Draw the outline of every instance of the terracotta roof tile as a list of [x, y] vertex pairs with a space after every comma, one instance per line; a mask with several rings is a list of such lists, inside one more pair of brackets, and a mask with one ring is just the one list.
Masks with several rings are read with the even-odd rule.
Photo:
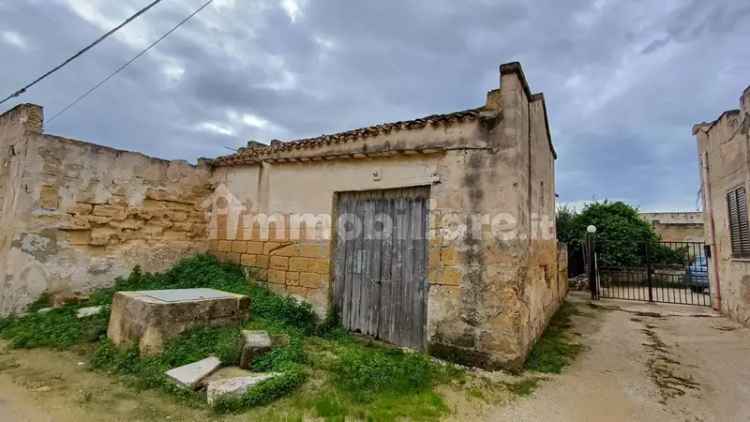
[[269, 146], [260, 146], [256, 144], [247, 148], [240, 148], [238, 152], [230, 155], [218, 157], [210, 162], [214, 166], [232, 166], [245, 164], [271, 157], [278, 153], [303, 149], [311, 149], [333, 144], [347, 143], [396, 131], [421, 129], [427, 126], [438, 126], [442, 125], [449, 126], [461, 122], [477, 120], [483, 107], [451, 113], [432, 115], [408, 121], [401, 121], [376, 125], [333, 134], [284, 142], [276, 140], [272, 140]]

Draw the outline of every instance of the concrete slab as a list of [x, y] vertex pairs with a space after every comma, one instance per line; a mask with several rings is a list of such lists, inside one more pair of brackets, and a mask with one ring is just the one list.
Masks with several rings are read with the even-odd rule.
[[207, 401], [210, 406], [215, 406], [220, 399], [237, 398], [250, 391], [259, 384], [280, 375], [277, 373], [258, 373], [250, 376], [226, 379], [214, 381], [208, 384], [207, 391]]
[[164, 291], [145, 291], [119, 292], [114, 295], [108, 331], [108, 335], [114, 344], [119, 345], [138, 344], [141, 353], [147, 355], [158, 354], [162, 349], [165, 342], [191, 328], [199, 326], [219, 326], [236, 325], [249, 317], [250, 299], [246, 296], [210, 289], [180, 289], [168, 293]]
[[221, 361], [215, 357], [210, 357], [200, 361], [176, 368], [170, 370], [165, 373], [174, 383], [181, 387], [189, 389], [195, 389], [203, 379], [210, 375], [220, 367]]
[[104, 310], [104, 306], [94, 306], [92, 307], [85, 307], [78, 309], [76, 315], [78, 319], [86, 318], [92, 316], [96, 315], [100, 313]]
[[205, 387], [212, 382], [226, 379], [246, 377], [254, 375], [254, 373], [248, 370], [243, 369], [235, 366], [231, 366], [229, 367], [224, 367], [217, 370], [211, 374], [200, 381], [199, 386]]
[[240, 367], [246, 369], [250, 368], [252, 360], [269, 352], [272, 348], [272, 339], [266, 331], [260, 331], [244, 330], [241, 332], [242, 342], [242, 349], [240, 361]]
[[186, 302], [217, 299], [230, 298], [234, 295], [230, 293], [214, 289], [204, 288], [195, 288], [191, 289], [155, 290], [143, 292], [151, 297], [164, 302]]

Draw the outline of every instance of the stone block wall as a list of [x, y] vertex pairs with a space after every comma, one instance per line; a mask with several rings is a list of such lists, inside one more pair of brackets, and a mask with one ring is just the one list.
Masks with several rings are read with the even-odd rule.
[[727, 193], [740, 187], [744, 187], [746, 192], [750, 192], [750, 167], [746, 158], [750, 151], [750, 86], [740, 96], [740, 109], [730, 110], [723, 113], [713, 122], [697, 124], [693, 128], [693, 133], [697, 139], [700, 168], [703, 189], [704, 227], [706, 244], [710, 246], [712, 252], [709, 261], [709, 276], [712, 306], [731, 318], [750, 327], [750, 257], [735, 255], [732, 250], [727, 199]]
[[293, 295], [317, 305], [321, 314], [326, 308], [329, 279], [331, 270], [330, 259], [330, 244], [326, 241], [287, 240], [278, 238], [270, 240], [257, 236], [252, 240], [209, 240], [209, 252], [223, 262], [229, 262], [241, 265], [250, 271], [254, 279], [263, 282], [270, 290], [280, 293]]
[[0, 116], [0, 190], [3, 204], [0, 218], [0, 315], [21, 311], [44, 292], [56, 297], [69, 296], [112, 284], [117, 276], [127, 275], [138, 264], [146, 271], [163, 271], [181, 258], [206, 250], [206, 213], [202, 205], [210, 192], [210, 169], [206, 166], [194, 166], [182, 161], [168, 161], [42, 133], [43, 116], [41, 106], [21, 105]]

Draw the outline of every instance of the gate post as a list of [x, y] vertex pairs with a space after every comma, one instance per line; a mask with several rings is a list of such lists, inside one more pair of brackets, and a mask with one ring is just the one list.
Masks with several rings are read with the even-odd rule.
[[650, 257], [650, 250], [648, 240], [645, 244], [645, 253], [647, 276], [648, 290], [649, 302], [653, 302], [653, 290], [652, 269], [652, 265]]
[[596, 280], [595, 250], [595, 241], [594, 234], [596, 230], [595, 226], [590, 226], [587, 228], [586, 239], [586, 251], [588, 255], [588, 272], [589, 286], [591, 293], [591, 300], [598, 300], [599, 298], [598, 286]]

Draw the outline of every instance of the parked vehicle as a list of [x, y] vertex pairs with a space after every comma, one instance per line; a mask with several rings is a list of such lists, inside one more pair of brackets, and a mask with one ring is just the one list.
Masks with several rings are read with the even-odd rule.
[[688, 266], [687, 270], [684, 277], [684, 283], [689, 287], [691, 291], [698, 293], [703, 293], [709, 288], [708, 271], [708, 262], [706, 256], [697, 256], [694, 262]]

